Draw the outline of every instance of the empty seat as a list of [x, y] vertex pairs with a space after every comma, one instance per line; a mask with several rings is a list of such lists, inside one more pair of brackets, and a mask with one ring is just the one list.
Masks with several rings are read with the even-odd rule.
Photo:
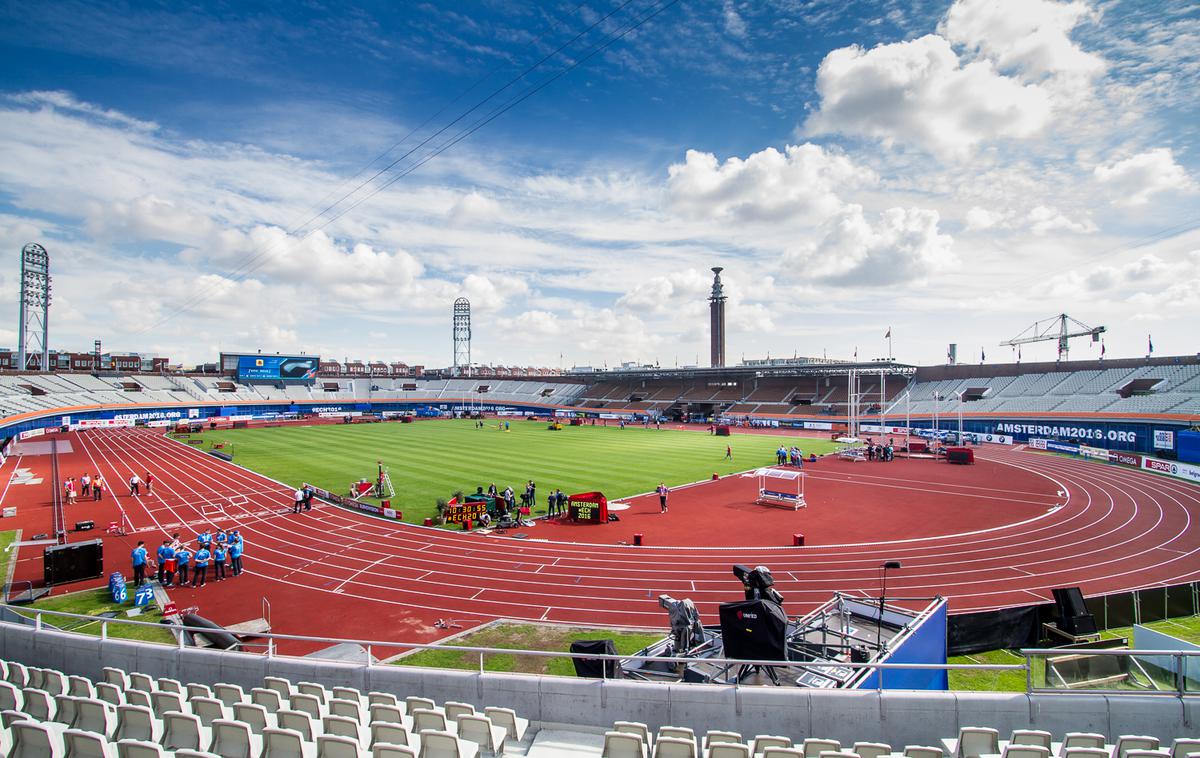
[[709, 758], [750, 758], [751, 754], [749, 746], [741, 743], [727, 742], [714, 742], [708, 749], [707, 754]]
[[959, 730], [956, 751], [956, 758], [978, 758], [982, 755], [999, 753], [999, 735], [998, 730], [985, 727], [964, 727]]
[[1022, 729], [1016, 729], [1011, 734], [1009, 741], [1010, 744], [1028, 745], [1036, 745], [1050, 749], [1052, 742], [1052, 736], [1050, 732], [1042, 730]]
[[0, 712], [0, 722], [5, 730], [10, 729], [12, 724], [19, 721], [26, 721], [30, 720], [30, 716], [22, 711], [5, 709]]
[[292, 730], [300, 734], [305, 742], [314, 742], [316, 734], [311, 716], [307, 713], [284, 709], [275, 714], [279, 729]]
[[214, 694], [211, 688], [204, 684], [194, 683], [188, 683], [185, 687], [185, 696], [189, 701], [198, 698], [213, 698]]
[[637, 734], [632, 732], [614, 730], [605, 732], [602, 754], [602, 758], [648, 758], [647, 746], [643, 739]]
[[891, 746], [885, 743], [865, 742], [855, 742], [851, 750], [860, 756], [860, 758], [881, 758], [888, 755], [892, 752]]
[[250, 693], [251, 702], [263, 706], [268, 713], [274, 713], [284, 708], [284, 702], [279, 693], [275, 690], [264, 688], [253, 688]]
[[284, 699], [290, 699], [291, 695], [296, 691], [292, 686], [290, 681], [279, 677], [273, 677], [269, 676], [263, 678], [263, 688], [269, 689], [275, 691]]
[[436, 710], [437, 706], [432, 699], [416, 696], [409, 696], [405, 698], [405, 707], [407, 715], [412, 715], [414, 710], [419, 709]]
[[166, 758], [162, 748], [157, 744], [152, 742], [128, 739], [122, 739], [117, 742], [117, 748], [118, 758]]
[[359, 703], [361, 707], [367, 703], [361, 692], [354, 688], [341, 686], [335, 686], [330, 689], [330, 693], [331, 699], [338, 699], [347, 700]]
[[444, 714], [433, 710], [419, 708], [410, 713], [413, 723], [412, 730], [419, 734], [426, 731], [458, 733], [456, 724], [447, 720]]
[[369, 730], [369, 743], [372, 747], [379, 744], [390, 744], [416, 747], [416, 740], [410, 736], [410, 732], [400, 722], [376, 722], [370, 723]]
[[356, 723], [362, 723], [363, 719], [363, 713], [360, 701], [340, 698], [331, 698], [326, 705], [328, 715], [336, 716], [353, 719]]
[[315, 747], [305, 742], [300, 734], [293, 730], [273, 728], [267, 728], [262, 736], [262, 758], [313, 758], [315, 754]]
[[156, 691], [171, 692], [183, 695], [184, 691], [182, 683], [177, 680], [169, 678], [159, 678], [157, 681]]
[[1065, 734], [1063, 742], [1060, 749], [1060, 755], [1065, 756], [1066, 751], [1073, 748], [1105, 749], [1105, 738], [1102, 734], [1082, 732], [1069, 732]]
[[[822, 758], [862, 758], [858, 754], [850, 751], [827, 751], [820, 754]], [[773, 756], [777, 756], [781, 757], [793, 753], [782, 748], [769, 748], [767, 753]]]
[[53, 696], [67, 693], [67, 686], [66, 675], [61, 672], [54, 669], [42, 669], [42, 676], [40, 684], [38, 688], [43, 690]]
[[101, 735], [106, 738], [112, 738], [116, 731], [117, 722], [114, 708], [103, 701], [97, 699], [81, 698], [75, 704], [75, 718], [71, 725], [75, 729], [88, 731]]
[[757, 754], [764, 752], [767, 747], [793, 748], [793, 744], [791, 739], [786, 737], [769, 735], [760, 735], [755, 737], [751, 745], [752, 753]]
[[266, 727], [275, 727], [277, 723], [274, 717], [267, 713], [266, 709], [260, 705], [249, 703], [235, 703], [233, 707], [233, 719], [249, 725], [253, 734], [260, 735]]
[[301, 711], [309, 714], [313, 719], [320, 719], [324, 714], [324, 707], [322, 703], [315, 695], [296, 692], [290, 699], [288, 708], [291, 710]]
[[504, 728], [494, 725], [486, 716], [472, 714], [461, 714], [458, 719], [458, 735], [461, 739], [477, 744], [485, 755], [498, 755], [502, 752], [507, 732]]
[[326, 734], [317, 738], [316, 750], [317, 758], [360, 758], [360, 745], [358, 741], [344, 736]]
[[470, 704], [453, 701], [448, 701], [443, 704], [443, 710], [447, 719], [454, 721], [458, 721], [459, 717], [463, 715], [471, 715], [475, 714], [475, 708]]
[[248, 725], [243, 723], [222, 719], [213, 722], [211, 729], [211, 742], [207, 750], [224, 758], [256, 758], [261, 755], [265, 756], [262, 738], [252, 734]]
[[1004, 747], [1002, 754], [1002, 758], [1049, 758], [1050, 752], [1048, 748], [1037, 745], [1013, 744], [1009, 744]]
[[131, 689], [127, 689], [124, 694], [126, 704], [142, 706], [147, 708], [153, 710], [153, 704], [151, 698], [151, 693], [141, 690]]
[[475, 744], [461, 741], [453, 734], [443, 731], [424, 731], [420, 736], [419, 758], [474, 758], [479, 754]]
[[313, 696], [317, 698], [319, 702], [324, 703], [328, 700], [328, 693], [325, 687], [319, 683], [307, 682], [298, 682], [295, 687], [296, 692]]
[[217, 683], [213, 685], [213, 696], [220, 700], [228, 706], [232, 706], [238, 703], [247, 702], [247, 698], [241, 686], [235, 684], [221, 683]]
[[698, 758], [695, 740], [671, 736], [663, 736], [661, 729], [655, 741], [655, 746], [653, 754], [654, 758]]
[[125, 704], [124, 690], [116, 685], [108, 682], [103, 682], [95, 684], [96, 692], [96, 697], [114, 706]]
[[664, 726], [659, 728], [658, 732], [656, 736], [656, 741], [664, 737], [679, 739], [691, 740], [695, 742], [696, 738], [694, 730], [686, 727]]
[[113, 738], [117, 740], [126, 740], [143, 741], [157, 743], [161, 737], [161, 723], [146, 706], [128, 705], [117, 706], [117, 729]]
[[904, 753], [905, 758], [944, 758], [944, 752], [940, 747], [928, 746], [919, 746], [911, 745], [904, 748]]
[[11, 727], [12, 746], [7, 758], [61, 758], [64, 754], [63, 742], [60, 734], [48, 726], [28, 721], [17, 721]]
[[67, 694], [76, 697], [87, 698], [91, 698], [95, 696], [95, 687], [91, 681], [83, 677], [72, 675], [67, 677]]
[[56, 711], [54, 721], [61, 724], [70, 725], [73, 723], [76, 713], [76, 701], [79, 699], [69, 695], [62, 694], [54, 696]]
[[375, 691], [370, 691], [367, 696], [367, 701], [368, 705], [380, 704], [396, 706], [400, 704], [395, 694]]
[[821, 752], [837, 752], [841, 750], [841, 745], [839, 741], [819, 738], [811, 738], [803, 740], [802, 749], [806, 758], [819, 758]]
[[222, 757], [214, 753], [207, 751], [195, 751], [186, 749], [184, 750], [175, 751], [174, 758], [222, 758]]
[[173, 751], [179, 749], [192, 749], [196, 750], [207, 748], [211, 741], [211, 736], [208, 728], [203, 726], [197, 716], [180, 712], [167, 712], [163, 719], [163, 735], [160, 742], [165, 749]]
[[409, 724], [410, 720], [406, 719], [403, 711], [398, 705], [372, 704], [369, 707], [369, 722], [380, 722]]
[[27, 682], [25, 686], [28, 688], [41, 689], [41, 685], [43, 680], [44, 669], [37, 667], [27, 667]]
[[1102, 748], [1095, 748], [1073, 747], [1060, 752], [1061, 758], [1111, 758], [1109, 751]]
[[4, 681], [0, 683], [0, 710], [21, 710], [23, 705], [23, 695], [20, 689], [10, 682]]
[[21, 690], [28, 685], [29, 679], [28, 669], [24, 665], [17, 662], [9, 661], [6, 680]]
[[1200, 739], [1190, 738], [1179, 738], [1174, 740], [1171, 750], [1171, 758], [1186, 758], [1190, 755], [1196, 753], [1200, 753]]
[[143, 691], [148, 693], [153, 692], [155, 688], [153, 679], [148, 675], [136, 672], [130, 672], [128, 675], [128, 683], [126, 688]]
[[1126, 758], [1171, 758], [1171, 754], [1169, 750], [1133, 750], [1127, 751]]
[[1130, 751], [1135, 750], [1157, 750], [1161, 744], [1156, 737], [1139, 735], [1121, 735], [1114, 746], [1112, 754], [1113, 758], [1126, 758], [1126, 754]]
[[115, 745], [108, 742], [104, 736], [93, 732], [77, 729], [68, 729], [63, 732], [64, 750], [66, 758], [116, 758], [117, 753]]
[[231, 715], [228, 708], [218, 699], [207, 697], [197, 697], [189, 701], [192, 713], [200, 719], [202, 726], [210, 726], [212, 722], [218, 719], [229, 719]]
[[345, 717], [329, 715], [322, 719], [322, 729], [324, 734], [350, 738], [358, 744], [367, 745], [367, 740], [357, 721]]
[[[772, 746], [766, 748], [762, 755], [765, 758], [802, 758], [804, 754], [803, 750], [799, 748], [792, 748], [786, 747]], [[830, 756], [840, 756], [845, 754], [834, 751], [826, 751], [821, 755]]]
[[740, 733], [717, 730], [708, 730], [705, 735], [702, 747], [707, 750], [715, 743], [741, 743], [742, 737]]
[[22, 691], [24, 702], [23, 711], [31, 716], [35, 720], [41, 722], [52, 721], [56, 711], [56, 706], [49, 694], [42, 690], [31, 688], [26, 688]]
[[417, 752], [412, 748], [407, 746], [383, 743], [372, 746], [371, 754], [372, 758], [417, 758]]
[[182, 695], [179, 693], [162, 691], [155, 691], [150, 694], [152, 709], [158, 718], [163, 718], [168, 713], [185, 713], [187, 710], [184, 705]]
[[103, 678], [103, 682], [115, 685], [123, 690], [128, 688], [129, 682], [128, 674], [124, 670], [111, 667], [104, 667], [102, 670]]

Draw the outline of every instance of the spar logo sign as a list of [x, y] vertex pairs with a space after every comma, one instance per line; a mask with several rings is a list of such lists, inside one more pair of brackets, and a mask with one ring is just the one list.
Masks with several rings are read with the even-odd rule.
[[1171, 463], [1155, 459], [1147, 458], [1144, 463], [1146, 469], [1171, 474], [1178, 474], [1178, 464]]

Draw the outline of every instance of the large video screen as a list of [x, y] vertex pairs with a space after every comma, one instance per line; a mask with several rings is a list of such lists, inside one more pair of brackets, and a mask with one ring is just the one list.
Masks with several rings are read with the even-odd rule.
[[238, 380], [315, 380], [320, 358], [313, 356], [277, 356], [246, 355], [238, 357]]

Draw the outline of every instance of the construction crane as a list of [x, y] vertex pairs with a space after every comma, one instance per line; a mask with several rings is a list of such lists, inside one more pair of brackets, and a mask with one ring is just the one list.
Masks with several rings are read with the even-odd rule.
[[1053, 317], [1036, 322], [1013, 339], [1000, 343], [1001, 346], [1015, 346], [1028, 343], [1056, 340], [1058, 344], [1058, 360], [1063, 361], [1068, 360], [1069, 338], [1090, 336], [1093, 343], [1100, 341], [1100, 335], [1107, 331], [1105, 326], [1091, 327], [1063, 313]]

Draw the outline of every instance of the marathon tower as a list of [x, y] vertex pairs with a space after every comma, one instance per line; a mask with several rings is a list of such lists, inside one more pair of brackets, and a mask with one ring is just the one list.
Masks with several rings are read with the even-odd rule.
[[726, 299], [720, 277], [723, 267], [713, 267], [714, 281], [710, 298], [711, 362], [711, 367], [721, 367], [725, 365], [725, 316], [724, 309]]

